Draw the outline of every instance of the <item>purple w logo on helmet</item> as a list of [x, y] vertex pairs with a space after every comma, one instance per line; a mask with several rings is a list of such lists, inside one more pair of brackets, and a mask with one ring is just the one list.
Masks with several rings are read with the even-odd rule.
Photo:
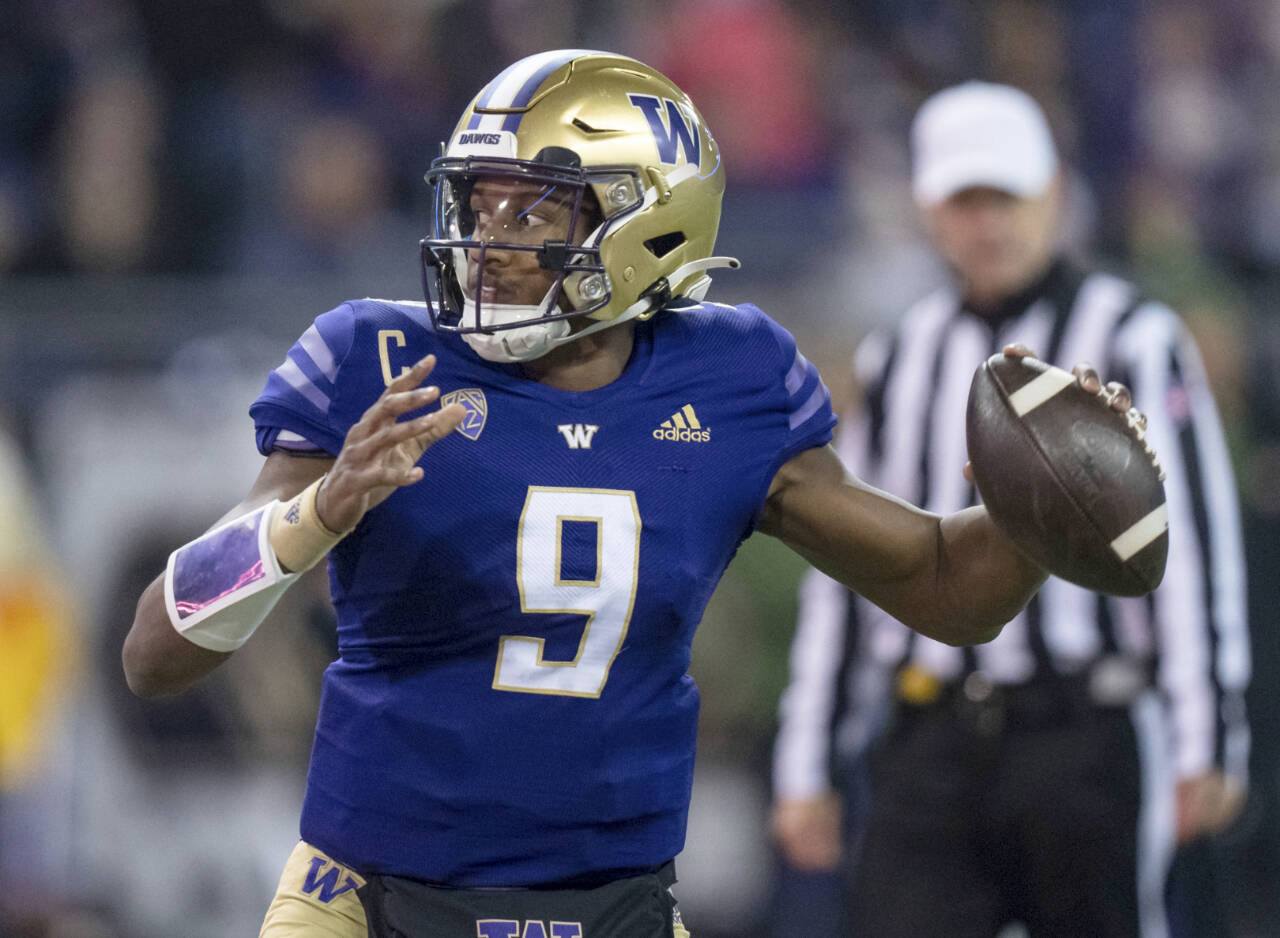
[[[638, 94], [629, 94], [629, 101], [644, 113], [654, 137], [661, 162], [674, 165], [678, 162], [677, 154], [679, 149], [683, 149], [686, 161], [695, 165], [700, 164], [700, 139], [695, 121], [675, 101], [665, 98], [660, 100], [654, 96]], [[662, 115], [664, 101], [667, 119], [664, 123]]]

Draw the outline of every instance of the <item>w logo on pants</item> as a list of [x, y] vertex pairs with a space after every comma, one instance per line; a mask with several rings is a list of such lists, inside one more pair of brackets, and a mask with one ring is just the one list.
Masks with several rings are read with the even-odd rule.
[[[302, 887], [302, 893], [309, 895], [317, 893], [316, 897], [321, 902], [327, 904], [343, 893], [358, 888], [357, 882], [349, 873], [339, 886], [339, 880], [343, 871], [341, 867], [322, 856], [313, 856]], [[321, 876], [319, 871], [327, 865], [330, 867]]]

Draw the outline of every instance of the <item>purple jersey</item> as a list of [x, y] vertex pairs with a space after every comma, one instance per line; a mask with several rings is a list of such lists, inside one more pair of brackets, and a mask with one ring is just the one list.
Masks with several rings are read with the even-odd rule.
[[796, 453], [829, 442], [835, 422], [826, 388], [787, 332], [754, 307], [680, 302], [637, 326], [634, 353], [620, 378], [586, 393], [563, 391], [519, 377], [519, 367], [482, 361], [458, 337], [435, 333], [422, 305], [360, 299], [320, 316], [271, 375], [252, 411], [262, 452], [303, 439], [336, 454], [348, 430], [401, 371], [431, 351], [439, 361], [429, 381], [468, 410], [461, 427], [425, 452], [423, 481], [398, 491], [367, 515], [329, 557], [341, 655], [326, 671], [302, 819], [302, 838], [356, 869], [461, 886], [530, 885], [656, 867], [682, 849], [692, 781], [699, 692], [687, 672], [693, 633], [728, 562], [753, 528], [775, 471]]

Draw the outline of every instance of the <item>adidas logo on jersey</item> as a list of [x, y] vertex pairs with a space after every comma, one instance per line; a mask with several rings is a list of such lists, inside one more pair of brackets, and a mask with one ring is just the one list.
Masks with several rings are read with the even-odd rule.
[[691, 404], [686, 404], [670, 418], [664, 421], [652, 433], [655, 439], [685, 442], [708, 442], [710, 438], [710, 429], [702, 427]]

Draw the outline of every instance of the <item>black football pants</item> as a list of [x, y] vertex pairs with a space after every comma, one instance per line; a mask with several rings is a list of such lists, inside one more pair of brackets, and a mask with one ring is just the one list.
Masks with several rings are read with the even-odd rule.
[[893, 726], [871, 757], [872, 796], [866, 831], [853, 873], [853, 935], [858, 938], [992, 938], [1009, 921], [1024, 921], [1032, 938], [1137, 938], [1139, 932], [1137, 882], [1137, 832], [1142, 785], [1136, 735], [1128, 709], [1085, 706], [1012, 725], [998, 714], [977, 718], [949, 699], [924, 707], [902, 705]]

